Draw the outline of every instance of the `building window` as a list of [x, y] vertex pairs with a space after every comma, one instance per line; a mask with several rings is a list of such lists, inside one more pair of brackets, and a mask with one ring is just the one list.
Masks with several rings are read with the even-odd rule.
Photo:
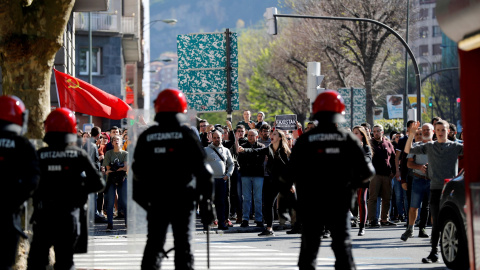
[[433, 44], [432, 47], [432, 51], [433, 55], [441, 55], [442, 52], [441, 48], [441, 44]]
[[429, 72], [428, 64], [424, 63], [423, 63], [419, 65], [420, 67], [420, 73], [425, 75], [426, 74], [430, 73]]
[[428, 38], [428, 27], [421, 27], [419, 30], [419, 37], [422, 38]]
[[436, 37], [441, 36], [441, 30], [439, 26], [432, 26], [432, 37]]
[[428, 18], [428, 16], [429, 10], [427, 9], [420, 9], [419, 16], [419, 20], [424, 20]]
[[433, 71], [436, 71], [441, 69], [442, 67], [441, 66], [441, 62], [435, 62], [437, 63], [433, 63]]
[[434, 9], [433, 7], [432, 12], [432, 19], [436, 19], [435, 7]]
[[[80, 48], [79, 59], [79, 74], [82, 75], [88, 75], [89, 71], [88, 69], [89, 67], [89, 49], [87, 48], [82, 48], [81, 50]], [[101, 52], [100, 48], [96, 47], [98, 48], [92, 48], [92, 75], [100, 75], [101, 71]]]
[[429, 54], [428, 49], [428, 45], [420, 45], [419, 48], [419, 55], [424, 56], [428, 56]]

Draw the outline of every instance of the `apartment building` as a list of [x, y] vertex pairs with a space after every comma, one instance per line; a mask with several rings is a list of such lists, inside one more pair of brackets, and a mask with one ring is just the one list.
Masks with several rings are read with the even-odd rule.
[[[133, 108], [143, 108], [142, 82], [143, 74], [143, 65], [141, 40], [142, 36], [142, 5], [140, 0], [111, 0], [107, 10], [96, 12], [79, 12], [74, 14], [75, 28], [75, 47], [76, 53], [75, 57], [76, 67], [74, 76], [90, 83], [89, 69], [90, 65], [90, 41], [92, 57], [91, 83], [106, 92], [123, 99]], [[105, 129], [109, 129], [112, 125], [122, 126], [121, 120], [113, 120], [93, 117], [93, 123]], [[88, 121], [87, 115], [79, 115], [80, 126]], [[89, 31], [91, 31], [91, 42], [89, 36]], [[91, 21], [91, 29], [89, 25]]]
[[418, 9], [414, 33], [417, 35], [413, 37], [413, 41], [409, 44], [413, 45], [413, 49], [419, 65], [420, 72], [425, 75], [437, 70], [441, 69], [442, 63], [442, 37], [442, 33], [435, 16], [435, 12], [436, 0], [417, 0], [415, 4], [415, 8]]

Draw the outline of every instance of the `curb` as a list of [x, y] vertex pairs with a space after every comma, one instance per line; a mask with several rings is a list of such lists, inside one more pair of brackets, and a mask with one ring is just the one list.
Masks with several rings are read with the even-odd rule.
[[[94, 227], [90, 229], [89, 237], [104, 236], [128, 236], [128, 231], [125, 225], [125, 220], [113, 220], [113, 231], [106, 231], [106, 223], [100, 223], [94, 224]], [[247, 227], [240, 227], [240, 224], [235, 224], [234, 227], [229, 227], [228, 230], [218, 230], [217, 226], [210, 226], [209, 234], [220, 234], [249, 233], [261, 232], [267, 227], [256, 227], [254, 223]], [[207, 231], [203, 230], [203, 226], [201, 223], [200, 219], [196, 219], [195, 224], [194, 235], [203, 235], [207, 234]], [[283, 229], [281, 230], [279, 223], [274, 223], [272, 227], [274, 231], [284, 231], [291, 229], [291, 225], [287, 224], [283, 225]]]
[[[263, 228], [259, 227], [251, 226], [243, 228], [243, 227], [233, 225], [235, 226], [233, 227], [229, 227], [229, 229], [227, 230], [219, 230], [216, 228], [211, 226], [210, 229], [209, 234], [224, 234], [243, 233], [247, 233], [262, 232], [266, 227]], [[291, 225], [290, 224], [286, 225], [283, 226], [283, 230], [278, 230], [280, 225], [276, 224], [272, 226], [273, 231], [285, 231], [291, 229]], [[195, 232], [195, 235], [203, 235], [207, 234], [207, 231], [203, 230], [203, 226], [198, 227], [197, 225], [197, 228]]]

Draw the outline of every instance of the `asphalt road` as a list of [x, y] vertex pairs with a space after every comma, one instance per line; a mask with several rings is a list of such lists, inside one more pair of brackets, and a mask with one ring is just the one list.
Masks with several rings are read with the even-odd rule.
[[[275, 231], [276, 236], [267, 238], [256, 236], [261, 229], [253, 227], [241, 228], [235, 223], [235, 227], [225, 232], [213, 229], [210, 234], [210, 269], [296, 269], [300, 244], [300, 235], [287, 235], [285, 231]], [[421, 264], [421, 259], [427, 256], [430, 250], [429, 238], [410, 238], [406, 243], [399, 239], [405, 228], [403, 223], [399, 223], [397, 227], [368, 229], [363, 237], [356, 236], [358, 229], [352, 227], [353, 253], [358, 269], [446, 269], [445, 265], [440, 261], [434, 264]], [[77, 269], [140, 269], [143, 249], [146, 237], [143, 233], [127, 234], [122, 221], [115, 221], [114, 232], [104, 232], [105, 225], [97, 225], [95, 229], [96, 235], [90, 238], [89, 254], [74, 255]], [[195, 269], [207, 269], [206, 235], [201, 228], [201, 224], [196, 223], [197, 228], [194, 238]], [[335, 258], [330, 246], [331, 238], [322, 240], [318, 261], [317, 269], [333, 269]], [[174, 269], [173, 263], [174, 251], [170, 257], [164, 261], [162, 269]], [[173, 246], [173, 239], [170, 231], [165, 250]], [[427, 228], [429, 234], [431, 228]]]

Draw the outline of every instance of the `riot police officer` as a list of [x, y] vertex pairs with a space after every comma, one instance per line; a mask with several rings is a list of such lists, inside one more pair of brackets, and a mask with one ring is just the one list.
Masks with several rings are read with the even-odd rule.
[[300, 270], [315, 269], [322, 231], [323, 226], [331, 227], [332, 247], [336, 257], [335, 269], [355, 269], [351, 248], [349, 210], [351, 206], [354, 190], [367, 181], [375, 174], [371, 163], [365, 160], [364, 153], [357, 138], [352, 133], [337, 127], [337, 123], [345, 122], [344, 114], [345, 107], [342, 97], [335, 91], [329, 90], [321, 93], [316, 99], [312, 108], [313, 118], [319, 121], [319, 125], [304, 135], [300, 136], [292, 150], [289, 164], [284, 176], [292, 182], [296, 183], [298, 202], [298, 214], [302, 219], [302, 238], [298, 265]]
[[65, 108], [60, 108], [51, 112], [44, 123], [46, 133], [44, 140], [49, 146], [38, 150], [41, 173], [41, 179], [34, 197], [33, 236], [28, 262], [28, 269], [44, 269], [48, 263], [49, 248], [53, 245], [56, 259], [55, 269], [75, 269], [73, 260], [73, 256], [76, 243], [79, 238], [81, 209], [86, 203], [88, 194], [103, 190], [105, 183], [98, 171], [94, 166], [87, 153], [76, 145], [77, 138], [76, 119], [72, 111]]
[[4, 192], [0, 198], [0, 205], [6, 207], [5, 211], [0, 217], [0, 230], [3, 234], [2, 239], [2, 250], [4, 251], [0, 257], [0, 270], [11, 269], [15, 263], [15, 259], [20, 236], [26, 237], [21, 227], [20, 214], [25, 201], [32, 195], [37, 186], [40, 175], [40, 170], [38, 164], [38, 160], [35, 149], [29, 141], [22, 136], [26, 130], [28, 113], [22, 101], [14, 96], [0, 96], [0, 170], [2, 174], [2, 188]]
[[[142, 262], [142, 269], [159, 269], [161, 262], [166, 255], [164, 248], [168, 224], [172, 225], [175, 247], [175, 269], [193, 269], [193, 253], [191, 244], [194, 218], [196, 208], [195, 203], [197, 196], [201, 197], [200, 205], [203, 224], [210, 224], [213, 220], [213, 213], [211, 207], [213, 188], [212, 172], [205, 163], [205, 153], [198, 138], [189, 127], [180, 125], [187, 110], [187, 102], [183, 93], [175, 89], [164, 89], [158, 96], [154, 104], [156, 114], [155, 120], [158, 124], [150, 127], [139, 136], [135, 150], [132, 168], [134, 174], [133, 199], [147, 211], [148, 229], [148, 237]], [[196, 180], [192, 181], [194, 175]]]

